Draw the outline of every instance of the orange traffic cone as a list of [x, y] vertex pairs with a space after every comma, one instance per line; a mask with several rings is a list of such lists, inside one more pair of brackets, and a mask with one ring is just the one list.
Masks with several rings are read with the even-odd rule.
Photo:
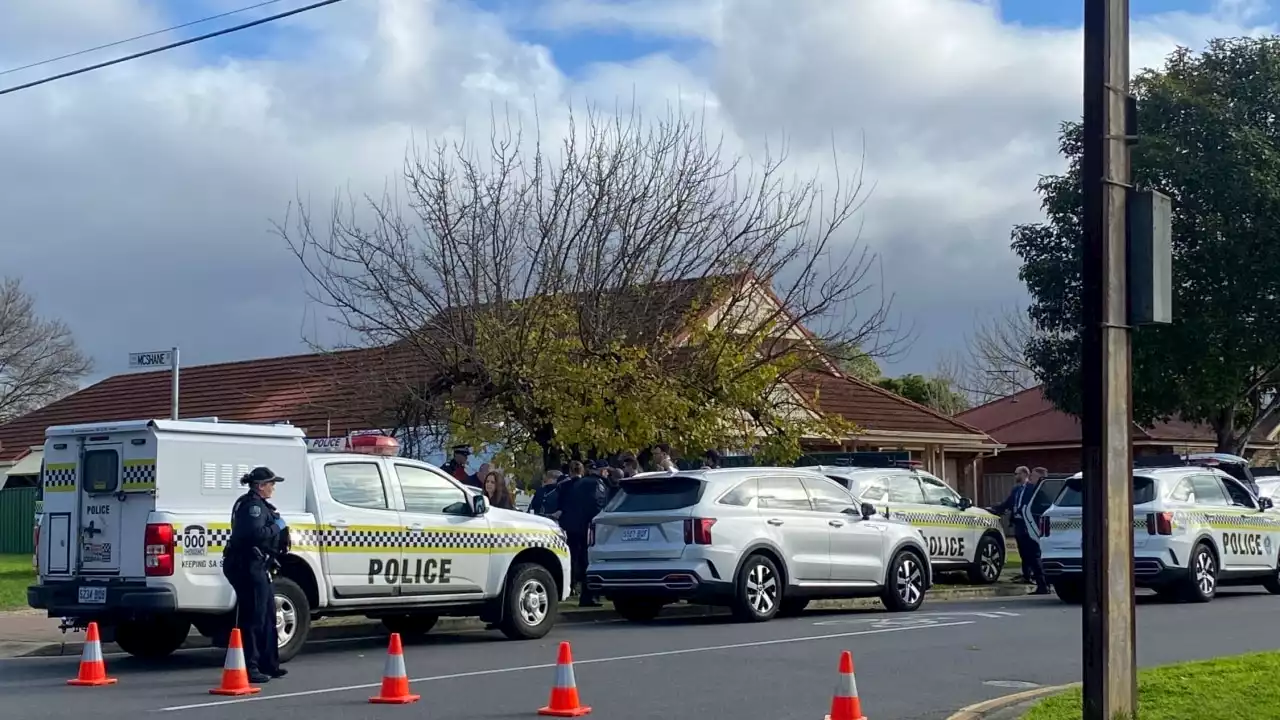
[[559, 648], [554, 686], [551, 691], [549, 705], [538, 710], [538, 715], [561, 717], [577, 717], [591, 713], [591, 707], [581, 705], [576, 685], [570, 646], [569, 642], [561, 642]]
[[382, 704], [406, 704], [418, 701], [421, 696], [410, 694], [400, 635], [396, 633], [391, 633], [387, 659], [385, 664], [381, 688], [379, 695], [369, 699], [369, 703]]
[[840, 658], [838, 683], [832, 701], [830, 713], [825, 720], [868, 720], [862, 713], [855, 680], [852, 656], [849, 651], [843, 651]]
[[67, 681], [67, 685], [78, 686], [99, 686], [116, 684], [118, 679], [106, 677], [105, 664], [102, 653], [98, 626], [96, 622], [91, 622], [88, 626], [78, 673], [78, 677]]
[[233, 696], [239, 696], [256, 694], [260, 692], [260, 688], [251, 686], [244, 658], [241, 632], [239, 628], [233, 628], [230, 635], [220, 686], [209, 691], [212, 695]]

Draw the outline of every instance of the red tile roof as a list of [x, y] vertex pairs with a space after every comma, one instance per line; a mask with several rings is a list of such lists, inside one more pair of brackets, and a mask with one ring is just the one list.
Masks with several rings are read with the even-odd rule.
[[837, 413], [865, 430], [885, 432], [934, 433], [958, 435], [972, 435], [979, 439], [989, 439], [985, 432], [956, 418], [945, 415], [878, 387], [854, 378], [826, 373], [806, 371], [794, 374], [788, 381], [805, 396], [811, 398], [816, 394], [817, 409], [823, 413]]
[[[1043, 394], [1041, 385], [989, 402], [959, 414], [958, 418], [986, 432], [998, 441], [1011, 447], [1021, 445], [1078, 445], [1081, 441], [1081, 427], [1076, 418], [1055, 408]], [[1145, 429], [1135, 424], [1132, 437], [1136, 441], [1169, 441], [1175, 443], [1216, 443], [1215, 434], [1209, 426], [1174, 419]], [[1266, 435], [1274, 425], [1268, 425], [1254, 433], [1254, 442], [1269, 442]]]
[[[212, 417], [245, 422], [289, 421], [317, 437], [331, 430], [335, 434], [378, 427], [388, 419], [375, 394], [365, 391], [361, 381], [366, 374], [399, 371], [386, 350], [356, 350], [340, 352], [270, 358], [182, 368], [180, 375], [180, 413], [182, 417]], [[0, 426], [0, 460], [11, 460], [44, 441], [44, 430], [52, 425], [145, 418], [167, 418], [170, 414], [170, 373], [166, 370], [113, 376], [40, 409]]]

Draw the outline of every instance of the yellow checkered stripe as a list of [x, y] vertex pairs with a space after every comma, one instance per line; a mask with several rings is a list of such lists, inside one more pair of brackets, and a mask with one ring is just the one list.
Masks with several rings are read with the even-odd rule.
[[74, 492], [76, 487], [76, 462], [69, 463], [46, 463], [42, 478], [44, 493], [51, 493]]
[[981, 529], [999, 527], [999, 519], [993, 516], [984, 516], [973, 514], [957, 512], [939, 512], [895, 510], [891, 509], [889, 514], [891, 518], [901, 519], [915, 526], [934, 527], [977, 528]]
[[[1058, 531], [1083, 530], [1083, 522], [1082, 518], [1069, 518], [1049, 517], [1051, 531]], [[1135, 518], [1132, 522], [1132, 528], [1145, 530], [1147, 526], [1147, 522], [1145, 518]]]
[[1274, 531], [1280, 528], [1276, 518], [1256, 513], [1191, 512], [1187, 514], [1189, 521], [1207, 525], [1215, 529], [1258, 530]]
[[[419, 531], [412, 531], [393, 526], [351, 526], [340, 529], [325, 525], [315, 526], [290, 525], [290, 535], [293, 550], [353, 553], [404, 552], [416, 554], [514, 553], [530, 547], [544, 548], [562, 556], [570, 554], [567, 544], [554, 530], [505, 529], [468, 530], [446, 527], [429, 527]], [[226, 522], [175, 527], [175, 532], [181, 535], [190, 527], [203, 527], [206, 542], [204, 547], [216, 552], [222, 552], [230, 538], [231, 527]]]
[[121, 480], [121, 490], [125, 492], [139, 492], [154, 491], [156, 487], [156, 459], [131, 459], [123, 461], [123, 474]]

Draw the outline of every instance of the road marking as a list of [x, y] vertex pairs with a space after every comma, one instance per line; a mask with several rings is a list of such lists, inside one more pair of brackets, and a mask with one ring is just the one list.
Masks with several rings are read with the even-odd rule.
[[[737, 649], [899, 632], [923, 629], [935, 629], [976, 624], [972, 620], [920, 626], [910, 626], [847, 632], [824, 635], [796, 637], [672, 650], [573, 661], [575, 666], [617, 662]], [[154, 712], [174, 712], [252, 702], [258, 702], [376, 688], [381, 687], [381, 682], [241, 698], [160, 708]], [[473, 671], [409, 679], [410, 683], [429, 682], [555, 668], [556, 663], [542, 663], [533, 665]]]

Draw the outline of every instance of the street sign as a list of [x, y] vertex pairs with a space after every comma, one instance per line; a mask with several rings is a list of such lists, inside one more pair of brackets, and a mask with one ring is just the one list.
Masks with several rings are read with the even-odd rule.
[[147, 368], [168, 367], [172, 365], [173, 353], [170, 349], [165, 351], [160, 351], [133, 353], [129, 354], [129, 368]]

